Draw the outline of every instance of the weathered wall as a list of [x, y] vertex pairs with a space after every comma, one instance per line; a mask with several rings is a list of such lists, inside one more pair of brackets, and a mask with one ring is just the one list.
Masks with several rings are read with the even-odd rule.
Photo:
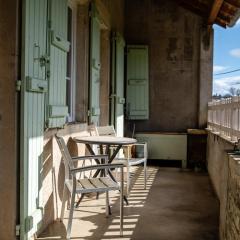
[[17, 150], [16, 146], [17, 132], [16, 124], [17, 124], [16, 118], [17, 114], [17, 94], [15, 88], [15, 83], [17, 79], [17, 29], [18, 11], [17, 9], [18, 1], [14, 0], [4, 1], [6, 0], [0, 0], [0, 69], [0, 194], [1, 192], [0, 203], [1, 208], [0, 213], [0, 239], [3, 240], [15, 239], [15, 226], [17, 222], [17, 186], [16, 184], [18, 180], [17, 167]]
[[[145, 44], [149, 46], [149, 98], [150, 116], [148, 121], [135, 121], [136, 125], [136, 131], [184, 131], [188, 128], [196, 128], [199, 124], [199, 74], [201, 61], [206, 62], [211, 61], [212, 51], [211, 45], [207, 48], [200, 48], [202, 25], [202, 21], [200, 17], [178, 6], [174, 1], [162, 0], [133, 0], [129, 1], [125, 1], [125, 37], [127, 44]], [[205, 52], [200, 62], [200, 50], [210, 52], [209, 57]], [[205, 97], [211, 90], [207, 89]], [[211, 71], [210, 67], [204, 71]], [[209, 78], [204, 81], [212, 81]], [[204, 101], [204, 107], [207, 102]]]
[[228, 157], [225, 150], [229, 149], [233, 149], [233, 144], [216, 135], [209, 133], [208, 140], [207, 162], [209, 174], [215, 190], [219, 199], [220, 203], [220, 240], [236, 240], [240, 238], [240, 227], [239, 223], [240, 215], [240, 201], [239, 197], [240, 191], [240, 166], [235, 159]]

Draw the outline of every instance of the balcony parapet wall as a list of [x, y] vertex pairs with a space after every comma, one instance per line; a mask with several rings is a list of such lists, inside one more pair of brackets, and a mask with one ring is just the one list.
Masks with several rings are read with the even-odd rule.
[[207, 161], [208, 171], [213, 185], [216, 193], [219, 199], [220, 205], [220, 226], [219, 231], [221, 240], [235, 240], [240, 239], [240, 223], [239, 225], [240, 217], [240, 156], [236, 157], [237, 156], [228, 155], [226, 150], [230, 150], [234, 148], [234, 144], [230, 141], [225, 136], [221, 136], [209, 130], [208, 138]]
[[235, 96], [233, 97], [220, 100], [215, 100], [211, 102], [208, 103], [208, 129], [215, 133], [220, 135], [228, 140], [235, 142], [236, 141], [240, 138], [240, 98], [239, 96]]

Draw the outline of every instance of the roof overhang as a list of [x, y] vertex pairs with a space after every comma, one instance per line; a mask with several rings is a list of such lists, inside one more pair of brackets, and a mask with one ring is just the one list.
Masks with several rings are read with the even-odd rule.
[[206, 25], [211, 25], [216, 24], [220, 26], [225, 28], [234, 26], [240, 16], [240, 0], [190, 0], [192, 1], [186, 0], [175, 0], [179, 5], [199, 15], [203, 18]]

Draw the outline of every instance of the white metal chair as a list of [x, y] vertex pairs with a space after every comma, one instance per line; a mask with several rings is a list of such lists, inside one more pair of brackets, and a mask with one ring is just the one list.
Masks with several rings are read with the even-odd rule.
[[[112, 162], [115, 163], [122, 163], [127, 169], [127, 194], [129, 194], [130, 188], [131, 179], [130, 176], [131, 172], [130, 171], [131, 166], [135, 166], [143, 163], [144, 167], [144, 189], [146, 189], [147, 171], [147, 160], [148, 156], [147, 143], [135, 143], [135, 144], [127, 146], [123, 146], [127, 149], [127, 156], [123, 158], [117, 158]], [[116, 132], [115, 131], [114, 126], [96, 126], [96, 132], [98, 136], [116, 136]], [[139, 145], [143, 150], [140, 154], [139, 152], [137, 157], [132, 157], [131, 150], [134, 145], [137, 149]]]
[[[64, 216], [65, 206], [67, 199], [67, 190], [70, 192], [71, 196], [69, 216], [67, 230], [67, 239], [70, 239], [75, 198], [76, 194], [82, 194], [96, 192], [94, 193], [106, 192], [106, 215], [109, 216], [109, 196], [108, 192], [112, 190], [116, 190], [120, 191], [120, 235], [123, 236], [123, 186], [124, 182], [123, 171], [123, 164], [120, 163], [116, 164], [108, 164], [108, 155], [100, 155], [75, 157], [71, 157], [67, 147], [63, 138], [55, 135], [57, 142], [63, 157], [65, 169], [65, 180], [63, 194], [61, 214], [61, 222]], [[95, 178], [91, 178], [77, 179], [76, 175], [81, 172], [93, 170], [97, 170], [99, 169], [105, 172], [104, 177]], [[88, 159], [97, 159], [99, 160], [104, 159], [106, 164], [100, 164], [88, 166], [80, 167], [75, 167], [74, 164], [78, 161], [85, 160]], [[120, 185], [112, 180], [109, 176], [108, 172], [109, 172], [111, 168], [121, 168], [121, 178]]]

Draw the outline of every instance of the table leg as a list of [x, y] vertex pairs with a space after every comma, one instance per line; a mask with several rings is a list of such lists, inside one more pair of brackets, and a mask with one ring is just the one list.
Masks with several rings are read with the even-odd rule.
[[[118, 145], [114, 152], [113, 152], [112, 156], [110, 156], [109, 147], [110, 146], [106, 146], [109, 148], [107, 150], [109, 151], [105, 153], [109, 155], [109, 163], [111, 163], [114, 159], [118, 153], [122, 146], [123, 145]], [[117, 182], [115, 178], [113, 176], [111, 172], [111, 170], [108, 170], [109, 175], [112, 179], [113, 181]], [[122, 196], [124, 197], [124, 200], [127, 206], [129, 204], [126, 195]]]

